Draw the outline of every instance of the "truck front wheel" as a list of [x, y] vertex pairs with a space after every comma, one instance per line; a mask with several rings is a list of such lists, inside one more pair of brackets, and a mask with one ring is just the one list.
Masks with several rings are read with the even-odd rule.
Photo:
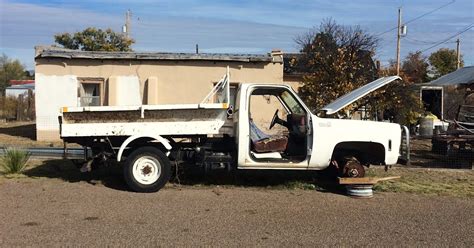
[[133, 191], [140, 192], [155, 192], [159, 190], [169, 181], [171, 174], [171, 166], [169, 160], [164, 153], [157, 148], [149, 146], [139, 148], [134, 151], [128, 156], [124, 166], [124, 177], [127, 184]]

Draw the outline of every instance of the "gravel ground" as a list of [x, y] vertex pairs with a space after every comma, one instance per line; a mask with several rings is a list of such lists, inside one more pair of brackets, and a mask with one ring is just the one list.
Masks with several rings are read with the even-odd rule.
[[474, 200], [466, 198], [431, 196], [397, 193], [377, 193], [373, 199], [354, 199], [343, 195], [307, 190], [282, 190], [248, 187], [181, 186], [177, 187], [169, 186], [155, 194], [140, 194], [83, 182], [69, 183], [59, 179], [43, 178], [0, 179], [0, 247], [23, 246], [229, 246], [233, 247], [252, 246], [274, 247], [279, 246], [424, 246], [474, 247], [473, 229], [474, 225]]

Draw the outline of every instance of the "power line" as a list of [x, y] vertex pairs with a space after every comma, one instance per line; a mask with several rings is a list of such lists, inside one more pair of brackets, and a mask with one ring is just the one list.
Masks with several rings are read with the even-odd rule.
[[[425, 41], [411, 38], [407, 37], [404, 37], [404, 41], [405, 39], [408, 43], [409, 42], [416, 44], [422, 44], [426, 45], [435, 44], [439, 42], [440, 41]], [[448, 42], [451, 43], [456, 43], [454, 42]], [[447, 41], [446, 43], [448, 43]]]
[[[430, 14], [439, 10], [445, 7], [454, 3], [455, 3], [455, 0], [452, 1], [441, 6], [437, 8], [423, 14], [419, 16], [409, 20], [402, 24], [407, 24], [415, 21]], [[397, 26], [395, 27], [394, 27], [381, 33], [375, 35], [376, 37], [380, 36], [389, 32], [397, 29], [399, 27]]]
[[469, 25], [464, 29], [449, 37], [425, 49], [421, 50], [421, 52], [424, 52], [433, 48], [444, 43], [449, 40], [463, 33], [468, 31], [469, 30], [473, 27], [474, 27], [474, 23], [472, 23]]

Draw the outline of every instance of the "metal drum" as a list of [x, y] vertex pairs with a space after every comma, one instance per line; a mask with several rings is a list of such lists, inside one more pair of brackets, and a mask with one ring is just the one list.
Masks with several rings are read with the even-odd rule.
[[433, 135], [433, 119], [429, 117], [425, 117], [421, 119], [420, 120], [420, 124], [419, 133], [421, 137], [432, 137]]
[[356, 198], [372, 198], [373, 196], [373, 191], [372, 189], [373, 185], [369, 184], [367, 185], [346, 185], [346, 191], [349, 196]]

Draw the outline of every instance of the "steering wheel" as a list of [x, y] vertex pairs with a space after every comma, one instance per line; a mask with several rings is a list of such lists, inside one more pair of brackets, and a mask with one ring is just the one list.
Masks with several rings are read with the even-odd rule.
[[279, 119], [278, 114], [279, 110], [277, 108], [270, 124], [269, 129], [272, 129], [275, 124], [276, 124]]

